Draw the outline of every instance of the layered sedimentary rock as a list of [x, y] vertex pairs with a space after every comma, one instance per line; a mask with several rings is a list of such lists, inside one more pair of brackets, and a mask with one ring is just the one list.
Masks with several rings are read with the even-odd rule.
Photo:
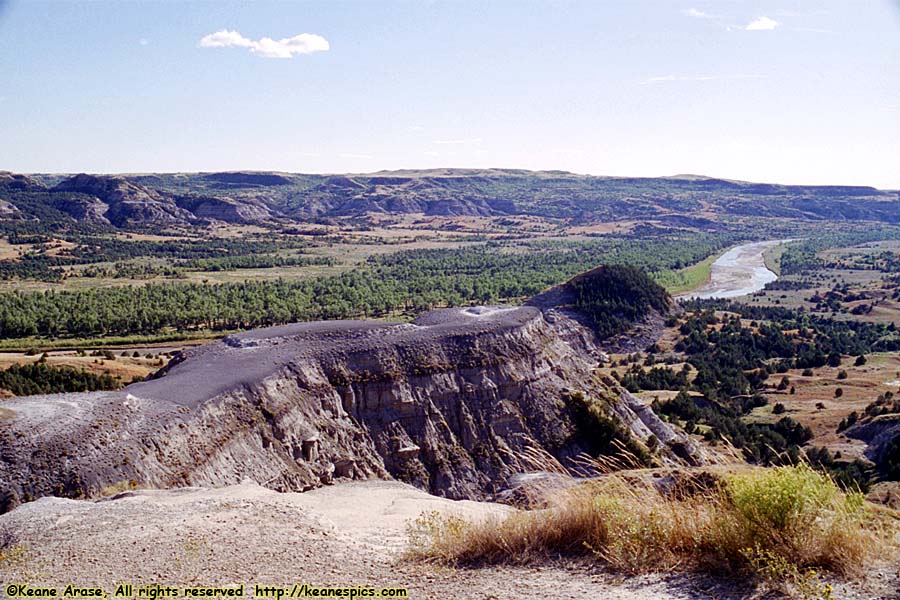
[[892, 460], [890, 453], [893, 446], [897, 444], [896, 440], [900, 440], [900, 416], [893, 414], [884, 414], [851, 427], [843, 433], [848, 437], [861, 440], [868, 444], [864, 455], [885, 470], [890, 470], [891, 466], [888, 462]]
[[870, 220], [891, 223], [900, 223], [900, 208], [897, 192], [858, 186], [787, 186], [734, 181], [687, 175], [664, 178], [595, 177], [557, 171], [528, 171], [505, 169], [433, 169], [362, 174], [324, 175], [254, 172], [141, 174], [114, 176], [77, 175], [63, 180], [54, 175], [23, 176], [0, 171], [0, 196], [21, 210], [26, 218], [46, 219], [44, 212], [35, 209], [35, 195], [51, 194], [51, 205], [78, 220], [131, 228], [144, 224], [181, 225], [213, 219], [237, 222], [300, 221], [366, 217], [373, 213], [423, 213], [427, 215], [500, 217], [521, 216], [570, 219], [580, 223], [630, 221], [716, 230], [723, 217], [748, 216], [813, 220]]
[[[53, 190], [60, 198], [56, 203], [57, 207], [77, 219], [93, 222], [108, 222], [118, 226], [131, 226], [144, 223], [186, 223], [194, 220], [194, 215], [176, 205], [171, 198], [154, 190], [135, 184], [120, 177], [99, 176], [80, 174], [60, 182]], [[85, 196], [73, 199], [66, 196], [64, 192], [75, 192]]]
[[239, 201], [223, 196], [181, 196], [176, 198], [176, 202], [180, 208], [190, 211], [196, 218], [211, 219], [232, 223], [245, 223], [265, 221], [272, 216], [263, 203], [250, 198]]
[[638, 447], [652, 435], [660, 442], [655, 461], [672, 463], [701, 461], [688, 438], [657, 418], [650, 408], [594, 372], [600, 351], [591, 331], [560, 310], [548, 306], [488, 307], [432, 311], [411, 323], [344, 321], [297, 324], [242, 333], [184, 352], [153, 380], [131, 385], [120, 391], [13, 398], [0, 406], [0, 510], [42, 495], [92, 495], [115, 483], [157, 487], [233, 484], [249, 478], [277, 490], [303, 490], [343, 478], [395, 477], [439, 495], [455, 498], [487, 498], [521, 467], [517, 458], [528, 448], [542, 449], [564, 463], [596, 446], [591, 423], [585, 423], [585, 402]]

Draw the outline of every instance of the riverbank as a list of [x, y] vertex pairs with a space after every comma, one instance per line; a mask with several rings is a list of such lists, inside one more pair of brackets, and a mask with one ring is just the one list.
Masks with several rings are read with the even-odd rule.
[[656, 281], [663, 285], [670, 294], [674, 296], [690, 292], [709, 282], [710, 281], [712, 264], [728, 250], [713, 254], [699, 262], [674, 272], [669, 272], [665, 278], [659, 279]]
[[730, 249], [714, 260], [709, 267], [709, 274], [704, 283], [691, 290], [676, 294], [677, 299], [733, 298], [750, 294], [763, 289], [765, 285], [777, 279], [778, 275], [767, 266], [766, 255], [770, 250], [782, 244], [784, 240], [770, 240], [739, 245]]

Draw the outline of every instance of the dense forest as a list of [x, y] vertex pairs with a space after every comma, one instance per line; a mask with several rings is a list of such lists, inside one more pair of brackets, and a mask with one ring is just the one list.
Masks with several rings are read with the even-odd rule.
[[581, 314], [585, 316], [596, 333], [603, 338], [625, 331], [652, 310], [662, 313], [668, 312], [671, 301], [664, 288], [650, 279], [644, 271], [631, 265], [606, 265], [591, 271], [572, 280], [570, 284], [575, 297], [573, 305]]
[[601, 264], [628, 264], [644, 268], [654, 277], [693, 263], [735, 242], [735, 235], [708, 236], [669, 235], [647, 240], [621, 237], [582, 242], [541, 242], [522, 247], [499, 247], [491, 244], [451, 250], [416, 250], [371, 257], [363, 267], [335, 276], [326, 276], [297, 281], [252, 281], [230, 284], [149, 284], [136, 287], [104, 288], [79, 291], [13, 292], [0, 294], [0, 338], [126, 335], [158, 333], [168, 328], [226, 330], [257, 327], [299, 321], [412, 314], [436, 307], [521, 300]]
[[110, 375], [93, 373], [83, 370], [63, 366], [59, 367], [40, 362], [20, 365], [13, 365], [4, 370], [0, 370], [0, 388], [19, 396], [68, 392], [81, 392], [99, 390], [111, 390], [121, 387], [121, 382]]
[[[303, 255], [296, 256], [274, 254], [278, 251], [308, 249], [314, 245], [310, 242], [290, 237], [246, 240], [239, 238], [191, 239], [177, 239], [161, 241], [139, 240], [124, 240], [116, 237], [96, 235], [69, 231], [57, 238], [41, 234], [25, 235], [14, 233], [8, 237], [10, 245], [30, 248], [16, 259], [0, 261], [0, 280], [33, 280], [56, 282], [63, 280], [68, 273], [65, 268], [77, 265], [96, 265], [100, 263], [111, 266], [91, 267], [81, 272], [81, 276], [96, 276], [109, 274], [122, 277], [155, 275], [161, 272], [170, 274], [182, 271], [210, 271], [333, 264], [334, 260], [326, 257]], [[152, 263], [134, 263], [133, 259], [152, 259]]]

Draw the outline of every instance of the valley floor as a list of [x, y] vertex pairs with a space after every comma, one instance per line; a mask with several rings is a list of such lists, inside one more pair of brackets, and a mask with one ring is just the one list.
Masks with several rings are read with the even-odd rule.
[[[513, 510], [501, 504], [443, 500], [398, 482], [369, 481], [341, 484], [301, 494], [280, 494], [251, 483], [216, 489], [189, 488], [164, 491], [132, 491], [98, 501], [79, 501], [47, 497], [24, 505], [0, 517], [0, 570], [4, 586], [12, 582], [63, 587], [67, 583], [103, 586], [110, 596], [117, 583], [201, 586], [244, 584], [248, 596], [253, 594], [253, 585], [286, 585], [406, 587], [410, 598], [459, 599], [595, 598], [631, 600], [762, 597], [736, 588], [683, 576], [618, 577], [583, 563], [455, 569], [405, 561], [400, 557], [409, 539], [407, 525], [423, 512], [438, 511], [472, 520]], [[870, 583], [836, 588], [836, 598], [897, 598], [898, 580], [895, 572], [874, 573]]]

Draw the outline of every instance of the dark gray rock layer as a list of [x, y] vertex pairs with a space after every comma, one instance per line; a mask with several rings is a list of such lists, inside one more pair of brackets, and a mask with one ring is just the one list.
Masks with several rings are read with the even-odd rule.
[[439, 495], [455, 498], [484, 498], [522, 468], [517, 459], [528, 448], [539, 448], [565, 463], [585, 450], [576, 415], [565, 399], [574, 392], [602, 403], [627, 434], [639, 443], [653, 435], [660, 441], [662, 462], [697, 462], [697, 453], [685, 436], [657, 418], [650, 409], [595, 373], [599, 350], [589, 330], [553, 308], [520, 307], [487, 307], [433, 311], [408, 324], [352, 321], [298, 324], [247, 332], [187, 351], [153, 380], [129, 386], [121, 391], [14, 398], [3, 402], [0, 412], [0, 483], [5, 511], [21, 501], [45, 495], [92, 495], [121, 482], [154, 487], [233, 484], [249, 478], [279, 490], [304, 490], [342, 478], [395, 477]]

